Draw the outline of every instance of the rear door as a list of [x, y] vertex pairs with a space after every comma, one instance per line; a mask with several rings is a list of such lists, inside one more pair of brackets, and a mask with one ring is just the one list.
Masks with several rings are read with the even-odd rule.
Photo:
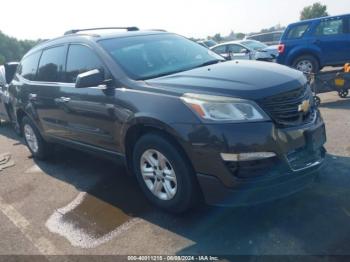
[[75, 88], [75, 84], [78, 74], [94, 69], [98, 69], [103, 72], [109, 79], [109, 73], [95, 52], [88, 46], [81, 44], [70, 44], [68, 51], [65, 78], [66, 84], [62, 85], [60, 89], [60, 96], [59, 101], [61, 113], [70, 133], [70, 139], [82, 143], [115, 151], [115, 105], [115, 89], [102, 86], [98, 86], [86, 88]]
[[348, 20], [344, 17], [334, 17], [321, 20], [316, 26], [313, 33], [314, 38], [313, 43], [318, 46], [321, 50], [321, 54], [322, 58], [324, 64], [329, 65], [335, 65], [345, 63], [350, 57], [350, 50], [348, 28]]
[[45, 133], [47, 135], [58, 137], [66, 137], [69, 135], [65, 127], [65, 123], [62, 120], [62, 112], [59, 107], [59, 105], [56, 101], [60, 96], [60, 89], [65, 65], [65, 61], [67, 49], [67, 45], [59, 45], [44, 49], [41, 55], [37, 72], [37, 74], [34, 79], [36, 81], [30, 81], [30, 88], [28, 88], [28, 99]]

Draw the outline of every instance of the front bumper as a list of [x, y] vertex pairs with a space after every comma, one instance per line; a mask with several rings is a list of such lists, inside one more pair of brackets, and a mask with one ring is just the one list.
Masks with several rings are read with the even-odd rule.
[[[325, 152], [323, 145], [325, 141], [325, 132], [321, 132], [321, 136], [316, 137], [319, 141], [310, 141], [309, 134], [311, 130], [324, 130], [324, 123], [318, 111], [315, 120], [302, 126], [283, 128], [277, 128], [273, 122], [266, 122], [231, 124], [195, 125], [180, 124], [175, 126], [176, 130], [180, 131], [181, 139], [194, 168], [206, 202], [213, 205], [232, 206], [248, 205], [266, 201], [286, 196], [302, 189], [313, 181], [324, 160]], [[243, 153], [246, 152], [274, 152], [277, 156], [270, 158], [245, 162], [227, 162], [221, 158], [220, 153]]]

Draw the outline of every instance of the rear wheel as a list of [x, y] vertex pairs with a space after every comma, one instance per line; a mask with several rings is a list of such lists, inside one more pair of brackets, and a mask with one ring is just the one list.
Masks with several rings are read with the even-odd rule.
[[33, 122], [29, 117], [25, 116], [22, 120], [21, 123], [21, 127], [23, 136], [27, 146], [31, 153], [32, 153], [33, 157], [42, 160], [47, 159], [51, 154], [52, 150], [49, 149], [49, 145], [42, 137], [39, 131]]
[[143, 136], [138, 140], [134, 148], [133, 155], [133, 170], [137, 178], [138, 183], [148, 199], [157, 206], [170, 212], [177, 213], [183, 212], [191, 208], [200, 198], [200, 193], [195, 175], [190, 165], [177, 146], [161, 135], [149, 133]]
[[319, 63], [316, 58], [310, 55], [304, 55], [297, 58], [293, 61], [292, 67], [296, 69], [305, 73], [316, 73], [320, 70], [320, 66]]

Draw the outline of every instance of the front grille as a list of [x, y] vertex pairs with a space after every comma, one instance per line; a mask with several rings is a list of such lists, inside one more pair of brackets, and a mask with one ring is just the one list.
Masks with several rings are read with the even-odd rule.
[[[293, 90], [259, 100], [258, 103], [263, 109], [277, 124], [284, 126], [290, 126], [304, 124], [311, 121], [314, 117], [316, 113], [313, 103], [312, 94], [311, 89], [306, 85]], [[310, 103], [310, 109], [306, 113], [299, 110], [299, 106], [307, 99]]]

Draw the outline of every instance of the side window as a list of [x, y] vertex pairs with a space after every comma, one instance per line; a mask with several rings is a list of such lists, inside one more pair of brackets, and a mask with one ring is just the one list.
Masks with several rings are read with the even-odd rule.
[[40, 56], [41, 52], [36, 52], [38, 53], [35, 53], [25, 57], [21, 62], [21, 63], [18, 69], [18, 74], [22, 76], [24, 78], [28, 80], [35, 80], [38, 66]]
[[53, 82], [60, 82], [62, 79], [62, 75], [64, 67], [66, 52], [66, 47], [64, 46], [58, 46], [60, 47], [55, 47], [44, 50], [41, 57], [39, 64], [38, 75], [38, 81]]
[[242, 53], [246, 48], [243, 47], [239, 45], [232, 44], [228, 46], [228, 52], [235, 53]]
[[321, 21], [319, 25], [316, 28], [315, 35], [321, 36], [334, 35], [343, 34], [345, 30], [344, 29], [344, 20], [341, 18], [336, 18], [338, 19], [325, 20]]
[[92, 50], [88, 47], [81, 45], [73, 44], [75, 45], [70, 45], [68, 53], [67, 62], [66, 74], [65, 78], [65, 82], [71, 83], [75, 83], [78, 74], [80, 74], [93, 69], [99, 69], [103, 71], [103, 66], [100, 60]]
[[218, 54], [225, 54], [226, 52], [226, 45], [223, 45], [219, 46], [213, 49], [214, 52]]
[[294, 39], [303, 37], [304, 33], [308, 30], [309, 26], [309, 24], [301, 24], [303, 25], [299, 25], [295, 26], [289, 30], [287, 37], [289, 39]]

